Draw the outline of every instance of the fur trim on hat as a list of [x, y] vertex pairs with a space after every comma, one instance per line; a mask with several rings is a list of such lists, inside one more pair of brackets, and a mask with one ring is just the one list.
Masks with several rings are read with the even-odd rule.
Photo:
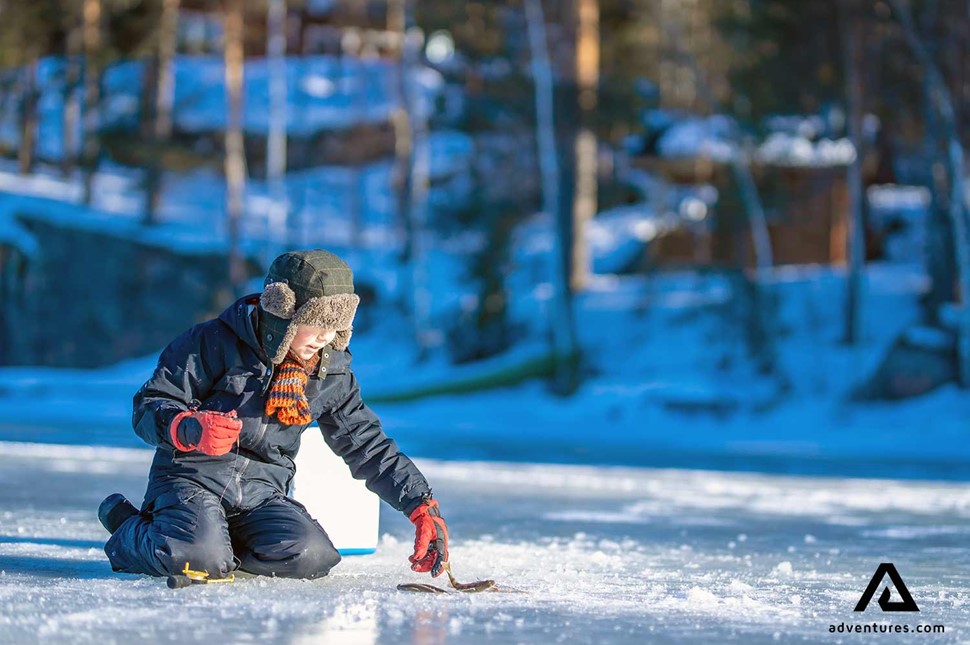
[[260, 297], [260, 304], [264, 310], [280, 318], [289, 319], [293, 317], [295, 310], [296, 296], [292, 289], [284, 282], [273, 282], [266, 286]]
[[[336, 330], [337, 334], [330, 344], [333, 348], [341, 351], [347, 349], [352, 333], [352, 324], [360, 299], [358, 295], [350, 293], [311, 298], [293, 314], [283, 339], [276, 354], [271, 360], [276, 365], [283, 361], [297, 332], [298, 326], [302, 324]], [[273, 294], [270, 298], [271, 305], [277, 303]], [[280, 316], [269, 309], [265, 309], [275, 315]], [[287, 291], [293, 292], [284, 284]]]
[[349, 293], [311, 298], [293, 315], [292, 322], [337, 330], [343, 330], [351, 327], [360, 299], [357, 294]]

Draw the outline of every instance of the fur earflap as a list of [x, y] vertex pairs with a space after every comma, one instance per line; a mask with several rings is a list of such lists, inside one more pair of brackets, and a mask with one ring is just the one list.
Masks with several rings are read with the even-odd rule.
[[[360, 299], [358, 294], [338, 294], [310, 299], [293, 314], [276, 354], [271, 360], [275, 364], [281, 363], [285, 357], [294, 338], [300, 324], [336, 330], [336, 335], [331, 344], [333, 348], [341, 351], [347, 349], [352, 333], [352, 324]], [[275, 315], [280, 316], [269, 309], [263, 308]]]
[[349, 329], [337, 331], [334, 340], [330, 343], [334, 349], [342, 351], [347, 349], [352, 335], [352, 328], [347, 328]]
[[264, 310], [280, 318], [287, 319], [291, 319], [294, 315], [295, 311], [296, 297], [292, 289], [284, 282], [273, 282], [265, 287], [260, 297], [260, 304]]

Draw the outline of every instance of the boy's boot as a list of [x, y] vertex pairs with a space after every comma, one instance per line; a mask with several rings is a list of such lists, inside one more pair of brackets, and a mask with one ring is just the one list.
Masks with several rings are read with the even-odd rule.
[[112, 534], [129, 518], [140, 513], [121, 493], [114, 493], [106, 498], [99, 506], [98, 517], [102, 525]]

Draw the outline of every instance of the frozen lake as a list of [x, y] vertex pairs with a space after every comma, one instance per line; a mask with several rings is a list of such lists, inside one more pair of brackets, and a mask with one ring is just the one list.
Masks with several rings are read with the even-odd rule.
[[[970, 642], [970, 491], [967, 484], [790, 476], [632, 468], [415, 460], [431, 481], [450, 527], [452, 564], [460, 581], [489, 577], [529, 593], [429, 596], [396, 591], [398, 582], [432, 581], [409, 570], [406, 559], [414, 533], [409, 522], [386, 506], [382, 508], [381, 542], [376, 555], [346, 557], [328, 578], [311, 582], [246, 577], [228, 585], [197, 586], [172, 592], [161, 580], [112, 573], [101, 549], [106, 534], [96, 519], [96, 506], [106, 494], [118, 490], [140, 503], [151, 454], [149, 450], [0, 442], [0, 642], [238, 642], [321, 643], [628, 642], [871, 642], [881, 636], [830, 634], [829, 625], [944, 625], [946, 633], [885, 636], [893, 642]], [[852, 611], [880, 562], [893, 562], [920, 609], [919, 613], [883, 613], [874, 598], [865, 614]]]

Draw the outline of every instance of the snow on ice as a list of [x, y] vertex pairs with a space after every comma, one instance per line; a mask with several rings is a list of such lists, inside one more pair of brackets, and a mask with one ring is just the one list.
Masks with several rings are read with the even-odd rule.
[[[105, 535], [94, 514], [100, 498], [116, 489], [140, 499], [151, 454], [149, 450], [7, 442], [0, 444], [0, 634], [2, 642], [111, 642], [152, 641], [204, 642], [217, 638], [241, 642], [592, 642], [837, 642], [828, 631], [829, 624], [944, 624], [946, 635], [920, 635], [920, 642], [957, 642], [968, 638], [970, 493], [962, 484], [705, 472], [685, 470], [417, 460], [433, 483], [452, 531], [452, 564], [460, 579], [492, 578], [528, 593], [428, 596], [396, 591], [397, 583], [425, 579], [406, 568], [412, 529], [404, 518], [384, 507], [377, 554], [346, 558], [328, 577], [314, 582], [243, 577], [231, 584], [170, 591], [162, 580], [112, 573], [101, 549]], [[861, 615], [852, 611], [879, 562], [894, 561], [920, 608], [919, 615], [885, 615], [874, 606]]]

